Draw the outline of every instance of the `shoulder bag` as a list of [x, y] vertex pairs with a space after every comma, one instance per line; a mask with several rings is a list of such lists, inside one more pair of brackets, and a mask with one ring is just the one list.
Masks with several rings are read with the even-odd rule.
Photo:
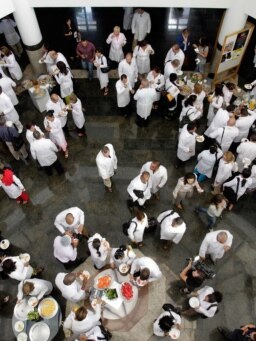
[[193, 109], [191, 108], [189, 108], [186, 113], [183, 117], [182, 119], [179, 123], [179, 128], [183, 128], [184, 126], [190, 122], [191, 122], [189, 118], [192, 114], [192, 112], [189, 116], [188, 114], [189, 110]]

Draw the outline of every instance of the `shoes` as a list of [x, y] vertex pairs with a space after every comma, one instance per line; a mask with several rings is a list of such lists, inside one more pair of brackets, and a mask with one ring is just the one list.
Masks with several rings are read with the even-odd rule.
[[69, 156], [68, 150], [66, 150], [65, 153], [65, 158], [67, 159]]
[[106, 193], [107, 192], [112, 193], [113, 191], [111, 187], [107, 187], [105, 186]]

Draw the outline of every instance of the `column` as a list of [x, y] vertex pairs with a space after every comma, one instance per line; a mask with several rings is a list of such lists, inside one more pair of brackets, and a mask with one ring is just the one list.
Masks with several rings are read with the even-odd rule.
[[35, 13], [34, 9], [29, 5], [29, 0], [13, 0], [15, 11], [13, 14], [21, 37], [22, 41], [24, 45], [34, 73], [36, 78], [40, 74], [46, 72], [46, 68], [44, 64], [39, 64], [38, 61], [42, 55], [42, 48], [43, 44], [41, 32], [38, 23]]

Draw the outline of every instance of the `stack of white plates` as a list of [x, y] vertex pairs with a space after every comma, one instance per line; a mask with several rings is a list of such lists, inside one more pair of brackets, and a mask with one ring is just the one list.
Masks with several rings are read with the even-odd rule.
[[48, 325], [44, 322], [36, 322], [31, 328], [29, 332], [29, 337], [31, 341], [48, 341], [50, 336], [50, 329]]

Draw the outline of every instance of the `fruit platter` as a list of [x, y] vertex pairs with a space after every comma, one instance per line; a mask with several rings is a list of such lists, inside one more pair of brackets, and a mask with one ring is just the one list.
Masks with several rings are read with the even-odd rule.
[[97, 283], [97, 288], [100, 289], [104, 289], [109, 288], [110, 285], [112, 281], [112, 277], [109, 275], [104, 275], [106, 276], [102, 276], [98, 278]]
[[121, 293], [124, 298], [129, 301], [130, 300], [132, 299], [134, 295], [133, 293], [133, 289], [132, 285], [128, 282], [124, 282], [123, 284], [122, 282], [121, 289]]

